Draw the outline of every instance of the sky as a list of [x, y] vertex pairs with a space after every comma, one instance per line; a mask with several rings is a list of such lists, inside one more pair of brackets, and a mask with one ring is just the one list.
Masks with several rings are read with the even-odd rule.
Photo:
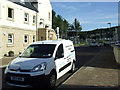
[[82, 31], [87, 31], [97, 29], [104, 28], [108, 28], [110, 25], [106, 23], [111, 23], [112, 28], [113, 27], [118, 25], [118, 2], [51, 2], [53, 10], [58, 14], [60, 15], [65, 19], [71, 24], [73, 23], [75, 18], [77, 18], [80, 23], [82, 27]]

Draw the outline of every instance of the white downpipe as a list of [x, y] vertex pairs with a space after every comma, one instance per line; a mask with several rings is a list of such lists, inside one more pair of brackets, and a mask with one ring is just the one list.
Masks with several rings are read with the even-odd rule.
[[57, 38], [59, 41], [59, 27], [57, 27]]

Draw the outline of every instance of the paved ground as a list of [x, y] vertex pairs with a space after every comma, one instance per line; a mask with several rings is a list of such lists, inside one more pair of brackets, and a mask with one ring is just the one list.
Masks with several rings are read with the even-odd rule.
[[15, 55], [14, 57], [5, 57], [1, 59], [0, 60], [0, 67], [5, 66], [11, 61], [19, 55]]
[[113, 89], [113, 90], [118, 89], [119, 79], [118, 74], [119, 66], [116, 64], [115, 59], [113, 54], [112, 49], [111, 47], [102, 47], [100, 51], [100, 53], [96, 54], [94, 58], [91, 59], [93, 60], [91, 60], [84, 66], [71, 77], [64, 83], [58, 88], [63, 89], [69, 89], [67, 88], [75, 90], [76, 89], [83, 89], [88, 90], [95, 89], [95, 90], [99, 89], [104, 90], [102, 89], [106, 90]]

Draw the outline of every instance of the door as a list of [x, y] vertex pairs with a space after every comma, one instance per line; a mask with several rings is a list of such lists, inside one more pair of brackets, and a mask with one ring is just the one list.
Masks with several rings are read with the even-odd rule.
[[66, 72], [65, 71], [66, 65], [67, 63], [65, 58], [64, 57], [64, 51], [63, 44], [60, 44], [57, 50], [55, 57], [55, 62], [56, 66], [57, 74], [58, 77], [56, 78], [58, 78], [65, 74]]

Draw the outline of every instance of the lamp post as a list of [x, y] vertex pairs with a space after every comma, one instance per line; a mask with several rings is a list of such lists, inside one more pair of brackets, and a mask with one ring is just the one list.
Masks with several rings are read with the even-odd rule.
[[59, 39], [59, 27], [57, 27], [57, 39]]
[[115, 31], [116, 42], [117, 40], [118, 42], [118, 28], [116, 26]]
[[111, 24], [110, 22], [106, 23], [109, 25], [109, 41], [110, 39], [110, 34], [111, 30], [110, 32]]
[[110, 22], [106, 24], [110, 25], [109, 26], [110, 29], [111, 27], [111, 23]]

